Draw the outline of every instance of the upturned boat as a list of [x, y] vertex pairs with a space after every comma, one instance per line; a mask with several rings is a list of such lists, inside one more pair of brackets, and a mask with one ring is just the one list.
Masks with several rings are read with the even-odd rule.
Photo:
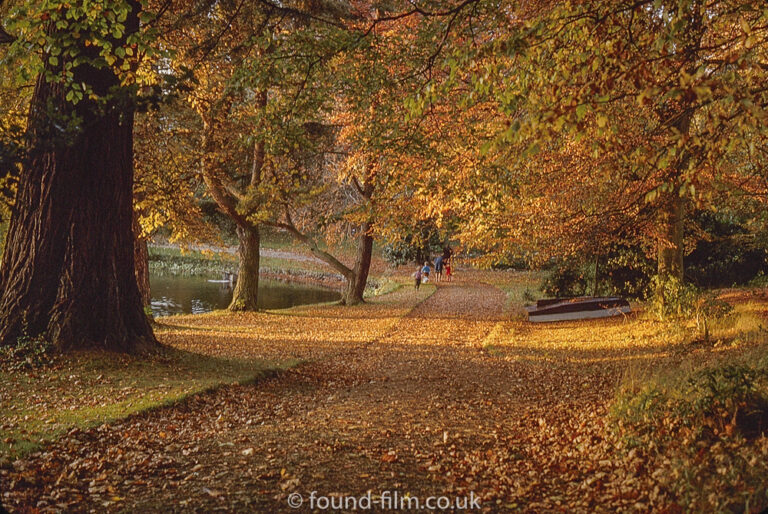
[[526, 307], [529, 322], [546, 322], [600, 318], [616, 316], [629, 313], [631, 309], [627, 300], [619, 297], [576, 297], [574, 298], [556, 298], [544, 299], [537, 301], [536, 305]]

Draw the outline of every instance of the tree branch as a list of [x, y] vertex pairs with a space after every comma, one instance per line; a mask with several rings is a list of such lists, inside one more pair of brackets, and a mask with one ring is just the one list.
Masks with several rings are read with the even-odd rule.
[[286, 210], [285, 214], [286, 218], [286, 222], [265, 222], [266, 225], [281, 229], [287, 231], [304, 244], [308, 246], [312, 254], [326, 263], [344, 276], [346, 280], [350, 281], [354, 280], [355, 272], [345, 265], [328, 252], [320, 249], [315, 241], [310, 237], [298, 230], [290, 217], [290, 213]]

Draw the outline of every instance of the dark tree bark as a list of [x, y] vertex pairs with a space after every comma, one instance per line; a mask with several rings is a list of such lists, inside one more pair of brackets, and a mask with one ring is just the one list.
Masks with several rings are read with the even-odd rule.
[[237, 226], [237, 232], [239, 243], [239, 262], [237, 282], [233, 294], [233, 298], [228, 308], [232, 311], [257, 311], [260, 256], [260, 237], [259, 230], [252, 226], [243, 227]]
[[683, 281], [684, 229], [685, 203], [676, 190], [664, 195], [659, 211], [659, 218], [658, 227], [660, 234], [658, 245], [658, 275], [663, 280], [671, 278]]
[[[684, 149], [674, 167], [674, 173], [669, 180], [672, 186], [670, 190], [662, 194], [660, 206], [658, 212], [658, 227], [659, 233], [658, 248], [657, 271], [661, 283], [671, 278], [676, 279], [682, 282], [684, 277], [684, 236], [685, 214], [685, 199], [681, 196], [679, 191], [683, 175], [689, 163], [690, 155]], [[679, 133], [685, 135], [689, 134], [692, 115], [692, 111], [688, 109], [683, 109], [673, 118], [671, 123]]]
[[595, 258], [595, 270], [593, 286], [593, 296], [597, 297], [598, 293], [600, 278], [600, 264], [601, 256], [598, 254]]
[[361, 234], [358, 239], [357, 254], [352, 277], [348, 279], [342, 298], [342, 303], [346, 305], [353, 305], [361, 303], [364, 301], [363, 297], [369, 273], [372, 255], [373, 241], [373, 237], [370, 232], [372, 223], [364, 223], [361, 228]]
[[[45, 337], [61, 349], [96, 348], [132, 352], [154, 347], [157, 343], [143, 310], [134, 272], [132, 217], [133, 153], [133, 110], [129, 102], [109, 93], [119, 82], [110, 70], [81, 65], [75, 68], [75, 81], [90, 84], [98, 95], [113, 98], [101, 106], [87, 99], [74, 106], [65, 100], [63, 87], [38, 78], [31, 105], [28, 128], [28, 154], [21, 174], [15, 206], [10, 222], [7, 244], [0, 266], [0, 344], [11, 345], [23, 334]], [[78, 131], [61, 140], [59, 120], [53, 119], [54, 115], [79, 116]], [[128, 24], [129, 31], [138, 27], [137, 12], [133, 12]]]
[[[238, 210], [239, 199], [244, 193], [240, 191], [234, 191], [235, 185], [227, 178], [217, 157], [222, 134], [220, 128], [221, 122], [230, 106], [230, 99], [213, 105], [203, 117], [204, 127], [204, 150], [206, 155], [203, 165], [204, 171], [203, 176], [208, 189], [220, 210], [235, 223], [239, 244], [239, 259], [237, 283], [233, 292], [233, 298], [228, 308], [232, 311], [257, 311], [260, 257], [260, 239], [259, 226], [249, 220], [247, 216]], [[254, 144], [253, 161], [248, 182], [251, 187], [256, 187], [260, 183], [266, 155], [264, 141], [258, 141]], [[267, 91], [258, 91], [254, 102], [262, 109], [267, 106]]]

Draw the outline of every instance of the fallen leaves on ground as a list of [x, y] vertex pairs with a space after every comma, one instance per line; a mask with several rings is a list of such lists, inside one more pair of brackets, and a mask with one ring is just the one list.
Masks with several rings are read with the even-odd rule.
[[625, 448], [609, 428], [607, 412], [621, 377], [634, 365], [658, 365], [676, 357], [656, 325], [640, 319], [575, 322], [535, 327], [509, 318], [505, 293], [465, 273], [461, 281], [440, 285], [434, 295], [405, 288], [359, 307], [320, 306], [270, 313], [182, 316], [165, 319], [159, 336], [172, 346], [199, 353], [283, 361], [296, 358], [306, 364], [251, 384], [228, 386], [174, 405], [87, 430], [72, 432], [0, 473], [3, 504], [12, 509], [142, 511], [228, 510], [290, 513], [288, 495], [315, 491], [328, 497], [393, 491], [417, 497], [479, 495], [484, 511], [677, 511], [682, 507], [643, 451]]

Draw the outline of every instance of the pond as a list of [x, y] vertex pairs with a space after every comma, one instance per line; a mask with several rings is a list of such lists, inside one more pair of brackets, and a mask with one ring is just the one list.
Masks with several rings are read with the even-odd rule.
[[[191, 313], [202, 313], [227, 308], [232, 298], [232, 286], [226, 283], [215, 283], [204, 277], [172, 276], [153, 275], [150, 276], [151, 294], [151, 306], [154, 316], [164, 316]], [[277, 309], [309, 304], [340, 300], [340, 294], [333, 290], [301, 284], [284, 282], [259, 278], [259, 301], [258, 305], [260, 309]]]

